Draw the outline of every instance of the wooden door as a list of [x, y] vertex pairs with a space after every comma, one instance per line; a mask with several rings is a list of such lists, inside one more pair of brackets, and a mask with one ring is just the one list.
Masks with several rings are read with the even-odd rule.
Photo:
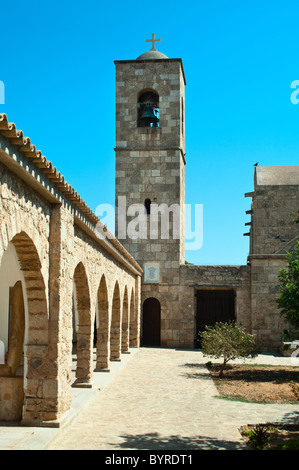
[[197, 298], [196, 340], [196, 346], [200, 346], [200, 338], [197, 337], [198, 332], [203, 332], [206, 326], [212, 326], [217, 322], [227, 322], [235, 320], [235, 294], [234, 290], [198, 290], [196, 294]]
[[160, 346], [161, 319], [161, 309], [160, 302], [155, 298], [149, 298], [144, 301], [143, 306], [143, 346]]

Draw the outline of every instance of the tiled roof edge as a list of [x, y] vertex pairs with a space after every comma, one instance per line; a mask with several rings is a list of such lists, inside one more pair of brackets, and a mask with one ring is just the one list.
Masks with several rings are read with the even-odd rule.
[[15, 124], [8, 121], [7, 115], [3, 113], [0, 113], [0, 132], [9, 142], [17, 147], [19, 151], [32, 160], [42, 173], [46, 174], [53, 184], [55, 184], [64, 195], [68, 199], [89, 219], [96, 225], [104, 229], [105, 234], [114, 247], [123, 254], [128, 261], [141, 273], [143, 273], [141, 267], [113, 234], [109, 232], [96, 214], [89, 208], [85, 202], [70, 184], [66, 182], [64, 177], [49, 160], [48, 161], [41, 151], [36, 149], [35, 145], [32, 144], [29, 137], [25, 137], [22, 130], [18, 130]]

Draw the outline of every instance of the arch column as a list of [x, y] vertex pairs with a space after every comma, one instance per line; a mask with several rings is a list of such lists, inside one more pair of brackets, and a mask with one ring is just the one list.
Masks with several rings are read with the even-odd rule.
[[72, 386], [77, 387], [92, 388], [92, 374], [93, 336], [93, 324], [91, 320], [91, 309], [88, 283], [85, 269], [82, 263], [79, 263], [75, 270], [74, 279], [76, 291], [78, 319], [77, 342], [76, 344], [77, 356], [76, 379]]
[[130, 347], [140, 347], [140, 317], [141, 313], [140, 309], [141, 301], [141, 278], [138, 276], [135, 281], [135, 293], [132, 288], [131, 298], [130, 311]]
[[110, 333], [110, 361], [121, 361], [121, 306], [120, 291], [118, 282], [116, 282], [113, 295], [112, 308], [111, 324]]
[[129, 331], [129, 343], [130, 347], [134, 347], [136, 344], [136, 321], [135, 316], [136, 318], [135, 303], [135, 296], [134, 291], [132, 288], [130, 303], [130, 309], [129, 322], [130, 326]]
[[128, 354], [129, 352], [129, 310], [128, 291], [126, 286], [125, 289], [123, 301], [122, 318], [122, 326], [121, 347], [121, 352], [124, 353]]
[[100, 284], [97, 295], [97, 337], [96, 360], [96, 371], [109, 371], [109, 367], [110, 363], [109, 358], [109, 350], [110, 352], [109, 343], [109, 313], [108, 292], [105, 277], [103, 274]]

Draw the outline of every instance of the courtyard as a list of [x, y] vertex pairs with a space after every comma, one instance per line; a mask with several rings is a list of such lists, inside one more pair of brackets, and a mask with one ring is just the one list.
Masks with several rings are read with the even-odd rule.
[[[0, 431], [0, 450], [20, 449], [27, 450], [74, 450], [137, 451], [141, 450], [156, 451], [246, 450], [247, 446], [239, 431], [242, 426], [272, 422], [281, 422], [292, 424], [298, 422], [299, 412], [299, 404], [270, 404], [234, 401], [220, 399], [220, 395], [206, 366], [207, 360], [199, 350], [188, 350], [153, 348], [131, 348], [131, 354], [124, 355], [121, 363], [111, 363], [111, 372], [95, 372], [93, 389], [73, 389], [72, 410], [66, 415], [63, 425], [59, 428], [27, 428], [14, 425], [9, 426], [2, 424]], [[246, 362], [253, 364], [276, 365], [290, 366], [290, 358], [267, 355], [261, 355]]]

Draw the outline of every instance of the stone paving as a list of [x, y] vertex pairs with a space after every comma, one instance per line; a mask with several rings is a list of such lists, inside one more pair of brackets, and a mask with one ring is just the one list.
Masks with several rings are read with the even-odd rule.
[[[221, 400], [205, 366], [207, 360], [199, 351], [151, 348], [140, 348], [125, 358], [125, 362], [115, 374], [95, 373], [95, 387], [87, 403], [86, 398], [89, 390], [73, 391], [78, 394], [77, 399], [78, 412], [71, 423], [59, 430], [30, 428], [26, 433], [34, 433], [13, 444], [1, 437], [4, 427], [0, 429], [0, 449], [15, 448], [86, 450], [229, 450], [241, 450], [246, 449], [238, 430], [242, 425], [286, 420], [293, 422], [299, 419], [299, 405], [268, 405], [236, 402]], [[270, 363], [292, 365], [289, 358], [277, 358], [273, 356], [264, 355], [250, 361], [262, 364]], [[84, 412], [78, 408], [85, 403]], [[14, 428], [8, 427], [9, 432]]]
[[[214, 385], [204, 364], [208, 360], [198, 351], [187, 351], [163, 349], [142, 349], [135, 355], [110, 386], [103, 390], [82, 416], [49, 449], [76, 449], [79, 441], [80, 449], [131, 450], [137, 449], [162, 450], [203, 449], [238, 449], [245, 448], [238, 430], [244, 424], [279, 420], [299, 413], [299, 406], [259, 405], [225, 401], [215, 398], [218, 394]], [[289, 363], [290, 359], [282, 358]]]

